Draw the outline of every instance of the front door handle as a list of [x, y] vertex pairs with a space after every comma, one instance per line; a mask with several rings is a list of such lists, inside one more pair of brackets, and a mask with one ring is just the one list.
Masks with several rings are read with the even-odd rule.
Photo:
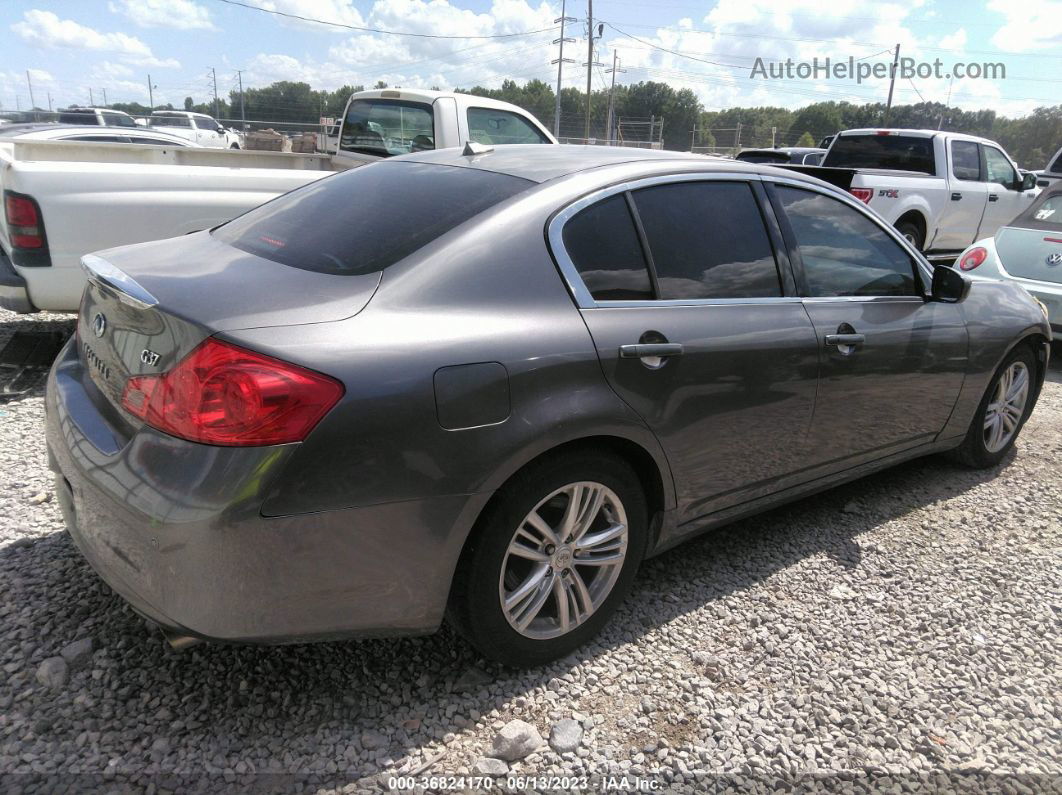
[[962, 194], [959, 192], [953, 192], [950, 197], [952, 201], [958, 201], [962, 199]]
[[1000, 199], [999, 198], [998, 194], [989, 194], [988, 201], [991, 202], [996, 202]]
[[621, 358], [641, 358], [654, 357], [661, 358], [682, 355], [684, 350], [683, 345], [678, 343], [641, 343], [620, 346], [619, 351]]
[[836, 334], [829, 334], [825, 336], [825, 344], [828, 346], [855, 346], [862, 345], [865, 341], [865, 335], [857, 333], [840, 333]]

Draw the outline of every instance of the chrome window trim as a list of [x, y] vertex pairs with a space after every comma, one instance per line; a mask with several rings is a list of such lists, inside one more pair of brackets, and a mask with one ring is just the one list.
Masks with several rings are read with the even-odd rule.
[[585, 208], [612, 196], [646, 187], [673, 183], [713, 181], [742, 182], [748, 183], [762, 181], [762, 175], [754, 173], [729, 172], [694, 172], [660, 175], [629, 180], [596, 190], [574, 201], [555, 214], [548, 224], [547, 235], [550, 247], [561, 273], [579, 309], [743, 304], [769, 302], [799, 301], [799, 298], [791, 297], [671, 299], [597, 301], [591, 295], [563, 244], [563, 228], [569, 220]]
[[[843, 202], [854, 208], [894, 239], [912, 258], [924, 276], [923, 287], [927, 291], [932, 282], [932, 267], [924, 255], [908, 243], [896, 229], [886, 223], [870, 208], [847, 192], [834, 187], [824, 188], [816, 184], [786, 177], [770, 175], [763, 177], [762, 181], [816, 192]], [[891, 298], [914, 298], [911, 296], [880, 296]], [[837, 296], [842, 299], [853, 298], [846, 296]]]

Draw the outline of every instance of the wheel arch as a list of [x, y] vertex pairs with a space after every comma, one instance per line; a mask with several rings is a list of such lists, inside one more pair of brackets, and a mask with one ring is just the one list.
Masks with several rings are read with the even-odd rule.
[[910, 222], [916, 225], [922, 233], [922, 244], [920, 248], [924, 249], [928, 242], [928, 227], [926, 217], [920, 208], [913, 208], [905, 211], [893, 224], [894, 228], [898, 228], [902, 224], [906, 222]]

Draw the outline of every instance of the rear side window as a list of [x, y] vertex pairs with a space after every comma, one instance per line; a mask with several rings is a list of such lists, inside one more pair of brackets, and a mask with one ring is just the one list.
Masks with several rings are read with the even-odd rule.
[[58, 119], [59, 123], [68, 124], [91, 125], [98, 125], [98, 120], [96, 114], [90, 110], [86, 112], [74, 112], [60, 113]]
[[616, 194], [581, 211], [565, 224], [563, 231], [564, 248], [575, 265], [586, 287], [595, 300], [647, 300], [653, 297], [647, 265], [624, 194]]
[[473, 141], [487, 145], [518, 144], [535, 144], [550, 143], [546, 137], [530, 122], [518, 114], [509, 111], [477, 107], [470, 107], [467, 112], [467, 120], [469, 131], [469, 138]]
[[297, 268], [328, 274], [359, 275], [383, 270], [471, 218], [531, 187], [531, 181], [477, 169], [408, 162], [384, 163], [378, 162], [337, 174], [284, 195], [216, 229], [213, 234], [219, 240], [247, 252]]
[[148, 124], [153, 127], [170, 127], [191, 128], [191, 121], [186, 117], [151, 117]]
[[918, 294], [912, 260], [897, 242], [875, 223], [858, 211], [839, 200], [806, 190], [777, 185], [776, 190], [794, 234], [812, 297], [861, 296], [913, 296]]
[[665, 299], [779, 297], [782, 291], [772, 247], [755, 196], [747, 182], [712, 182], [663, 184], [634, 191], [633, 196], [645, 233], [658, 281], [659, 297]]
[[927, 137], [870, 134], [838, 136], [821, 164], [828, 167], [862, 168], [913, 171], [932, 175], [936, 173], [932, 139]]
[[957, 179], [969, 181], [981, 181], [979, 148], [977, 142], [954, 140], [951, 144], [951, 153], [952, 173]]

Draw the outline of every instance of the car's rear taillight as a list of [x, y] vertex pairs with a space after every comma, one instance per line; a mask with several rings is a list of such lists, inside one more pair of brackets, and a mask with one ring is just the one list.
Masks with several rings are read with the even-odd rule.
[[969, 271], [975, 269], [986, 260], [988, 252], [984, 247], [977, 246], [971, 249], [962, 256], [959, 262], [959, 268], [964, 271]]
[[873, 195], [873, 190], [869, 188], [854, 187], [849, 189], [849, 192], [856, 198], [865, 203], [869, 203]]
[[36, 201], [31, 197], [9, 191], [4, 191], [4, 209], [11, 245], [16, 248], [25, 249], [42, 249], [45, 245], [45, 240], [42, 220], [40, 211]]
[[331, 377], [209, 337], [170, 370], [162, 374], [136, 376], [127, 380], [122, 399], [123, 408], [153, 427], [171, 435], [206, 444], [229, 446], [261, 446], [301, 441], [344, 394], [344, 385]]

